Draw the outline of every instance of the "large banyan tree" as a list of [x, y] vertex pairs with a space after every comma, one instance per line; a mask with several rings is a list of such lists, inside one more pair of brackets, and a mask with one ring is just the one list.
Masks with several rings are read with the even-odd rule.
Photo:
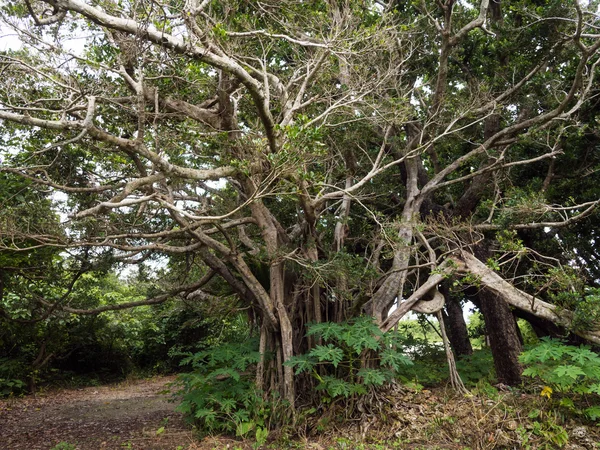
[[[4, 255], [34, 254], [44, 247], [72, 257], [77, 274], [98, 263], [127, 265], [168, 258], [186, 262], [164, 291], [142, 301], [90, 310], [68, 302], [69, 282], [60, 295], [34, 298], [46, 310], [85, 314], [160, 302], [175, 295], [199, 302], [235, 295], [260, 330], [260, 351], [274, 356], [257, 364], [257, 386], [278, 389], [292, 405], [296, 396], [293, 370], [282, 362], [316, 344], [305, 335], [307, 322], [341, 321], [368, 313], [384, 333], [411, 309], [433, 313], [446, 304], [443, 314], [455, 352], [468, 352], [460, 299], [469, 298], [484, 312], [499, 378], [511, 384], [521, 377], [516, 355], [521, 351], [513, 314], [527, 318], [541, 334], [570, 332], [599, 345], [600, 332], [581, 316], [585, 281], [594, 284], [593, 220], [600, 197], [592, 177], [598, 166], [597, 86], [600, 40], [597, 2], [546, 0], [503, 1], [243, 0], [18, 0], [2, 5], [2, 49], [0, 55], [1, 186], [0, 241]], [[35, 217], [22, 203], [33, 197], [54, 205], [36, 210], [63, 216]], [[16, 272], [4, 271], [2, 284]]]

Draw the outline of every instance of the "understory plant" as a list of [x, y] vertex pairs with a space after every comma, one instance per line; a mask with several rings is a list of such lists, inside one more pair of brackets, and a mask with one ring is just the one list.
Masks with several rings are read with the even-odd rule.
[[181, 365], [190, 365], [194, 371], [179, 375], [180, 393], [184, 398], [178, 409], [203, 431], [209, 433], [217, 432], [232, 433], [242, 437], [253, 434], [257, 442], [264, 442], [268, 434], [268, 430], [276, 415], [274, 411], [279, 400], [275, 398], [268, 398], [256, 389], [252, 368], [260, 361], [260, 355], [256, 338], [239, 343], [226, 343], [195, 354], [190, 354], [181, 361]]
[[[559, 405], [565, 407], [576, 413], [585, 415], [590, 419], [596, 421], [600, 419], [600, 405], [597, 400], [600, 393], [600, 356], [587, 346], [573, 346], [567, 345], [558, 340], [544, 337], [539, 344], [524, 352], [520, 357], [520, 362], [526, 367], [522, 375], [534, 378], [539, 378], [545, 385], [540, 394], [550, 399], [555, 391], [564, 394]], [[577, 408], [569, 394], [575, 398], [581, 398], [588, 407]]]
[[341, 323], [327, 322], [308, 325], [307, 336], [313, 336], [318, 343], [306, 354], [290, 358], [285, 364], [294, 367], [296, 374], [309, 373], [316, 381], [316, 389], [322, 393], [321, 401], [326, 403], [338, 397], [348, 398], [366, 394], [370, 386], [380, 386], [393, 379], [401, 367], [413, 364], [411, 360], [402, 354], [396, 334], [391, 333], [383, 334], [370, 317], [363, 316]]
[[526, 450], [534, 449], [547, 450], [552, 450], [558, 448], [562, 448], [568, 443], [569, 437], [567, 432], [564, 427], [560, 425], [557, 415], [554, 412], [549, 414], [535, 408], [528, 414], [528, 418], [533, 420], [526, 426], [520, 425], [516, 430], [522, 448]]
[[0, 398], [8, 396], [20, 394], [25, 390], [26, 386], [22, 379], [25, 376], [26, 368], [22, 362], [16, 359], [12, 359], [0, 357]]
[[475, 386], [481, 382], [491, 382], [495, 380], [495, 372], [492, 354], [489, 349], [481, 349], [473, 351], [473, 354], [465, 356], [461, 356], [456, 362], [456, 366], [463, 382], [468, 386]]

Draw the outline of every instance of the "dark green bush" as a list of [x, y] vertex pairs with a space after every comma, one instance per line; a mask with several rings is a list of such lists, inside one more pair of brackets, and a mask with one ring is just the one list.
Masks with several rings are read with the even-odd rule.
[[241, 343], [228, 343], [213, 347], [208, 350], [192, 354], [182, 360], [180, 364], [192, 366], [193, 372], [180, 374], [178, 383], [181, 387], [180, 393], [184, 398], [178, 409], [203, 431], [209, 433], [216, 432], [235, 433], [242, 436], [254, 431], [257, 437], [262, 438], [275, 418], [277, 406], [282, 404], [276, 397], [268, 399], [255, 388], [254, 373], [251, 369], [259, 362], [258, 341], [254, 339], [249, 339]]
[[543, 338], [539, 344], [522, 353], [519, 361], [527, 368], [522, 372], [524, 376], [539, 379], [546, 384], [542, 390], [540, 395], [551, 398], [554, 391], [567, 395], [581, 396], [587, 400], [588, 407], [580, 409], [576, 407], [571, 398], [563, 397], [560, 402], [560, 406], [566, 406], [574, 412], [584, 414], [592, 420], [600, 420], [600, 407], [598, 402], [600, 394], [600, 356], [585, 345], [577, 347], [563, 344], [559, 339]]
[[402, 353], [396, 334], [390, 333], [384, 335], [370, 317], [361, 317], [342, 323], [329, 322], [309, 325], [307, 335], [316, 337], [323, 343], [317, 345], [306, 354], [290, 358], [285, 364], [294, 367], [296, 374], [309, 373], [317, 382], [316, 389], [322, 393], [321, 402], [327, 402], [336, 397], [352, 397], [365, 394], [370, 386], [380, 386], [393, 379], [402, 367], [413, 365], [412, 361]]
[[469, 356], [461, 356], [456, 362], [457, 369], [463, 382], [464, 382], [466, 386], [474, 386], [482, 380], [489, 382], [493, 381], [495, 378], [495, 372], [493, 358], [490, 349], [483, 349], [481, 350], [475, 350], [473, 354]]

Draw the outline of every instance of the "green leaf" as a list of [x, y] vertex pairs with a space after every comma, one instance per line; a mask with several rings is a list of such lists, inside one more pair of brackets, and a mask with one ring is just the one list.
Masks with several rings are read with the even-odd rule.
[[415, 364], [406, 356], [400, 353], [396, 350], [392, 348], [386, 348], [381, 354], [381, 363], [382, 365], [391, 367], [394, 371], [398, 371], [401, 366], [411, 366]]
[[354, 384], [350, 384], [349, 388], [350, 392], [350, 395], [356, 394], [357, 395], [363, 395], [367, 394], [367, 390], [365, 385], [360, 383], [352, 383]]
[[317, 390], [323, 390], [327, 392], [330, 397], [334, 398], [340, 396], [348, 397], [351, 393], [351, 384], [343, 380], [335, 378], [331, 376], [323, 376], [323, 383], [317, 386]]
[[298, 356], [294, 356], [290, 358], [286, 361], [284, 363], [285, 366], [296, 367], [295, 374], [297, 375], [304, 372], [312, 370], [316, 362], [310, 356], [306, 355], [300, 355]]
[[264, 445], [268, 437], [269, 431], [266, 427], [257, 427], [256, 429], [255, 438], [258, 445]]
[[222, 380], [220, 381], [226, 380], [230, 377], [235, 381], [240, 381], [240, 373], [236, 370], [229, 368], [220, 368], [211, 372], [207, 375], [207, 379], [208, 378], [216, 380]]
[[520, 361], [526, 364], [534, 362], [545, 362], [551, 360], [560, 360], [567, 351], [566, 346], [562, 345], [559, 341], [547, 339], [542, 341], [542, 343], [528, 351], [524, 352], [520, 357]]
[[573, 400], [569, 398], [565, 397], [560, 400], [559, 405], [566, 408], [573, 409], [575, 406]]
[[255, 427], [255, 423], [251, 421], [249, 422], [243, 422], [238, 424], [236, 428], [236, 436], [243, 436], [245, 435], [249, 432]]
[[309, 325], [307, 336], [316, 335], [322, 337], [326, 341], [333, 339], [338, 339], [339, 335], [341, 335], [343, 330], [341, 325], [337, 323], [331, 322], [324, 322], [322, 323]]
[[562, 365], [557, 367], [554, 371], [555, 374], [560, 377], [568, 377], [574, 380], [577, 379], [578, 376], [585, 375], [585, 372], [579, 367], [571, 365]]
[[594, 393], [598, 395], [600, 395], [600, 383], [593, 383], [595, 384], [591, 384], [588, 388], [588, 392], [590, 393]]
[[600, 357], [595, 353], [584, 347], [570, 347], [568, 352], [574, 362], [582, 366], [586, 364], [591, 361], [595, 361], [600, 362]]
[[195, 414], [194, 414], [196, 418], [201, 419], [210, 420], [214, 420], [216, 417], [216, 412], [212, 408], [210, 409], [200, 409], [196, 410]]
[[342, 349], [336, 347], [332, 344], [327, 344], [326, 346], [318, 345], [308, 354], [317, 358], [321, 362], [326, 361], [332, 363], [334, 367], [337, 367], [339, 363], [343, 360], [344, 356]]
[[534, 377], [539, 375], [539, 370], [537, 367], [531, 366], [532, 367], [528, 367], [523, 370], [522, 374], [526, 376]]
[[386, 380], [384, 373], [381, 370], [368, 368], [363, 368], [358, 371], [357, 375], [363, 378], [363, 383], [368, 386], [372, 385], [376, 385], [380, 386], [384, 384]]
[[600, 406], [593, 406], [584, 410], [585, 415], [592, 421], [596, 421], [600, 419]]
[[236, 406], [236, 402], [234, 399], [228, 398], [230, 399], [224, 399], [219, 402], [222, 410], [227, 414], [233, 411]]

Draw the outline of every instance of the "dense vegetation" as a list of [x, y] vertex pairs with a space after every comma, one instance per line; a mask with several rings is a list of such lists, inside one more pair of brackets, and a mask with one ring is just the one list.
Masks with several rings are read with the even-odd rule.
[[[3, 395], [34, 389], [39, 382], [101, 372], [113, 376], [142, 371], [192, 370], [181, 379], [184, 411], [206, 429], [254, 435], [260, 444], [271, 430], [344, 403], [353, 411], [375, 411], [377, 393], [399, 382], [417, 389], [446, 380], [458, 394], [486, 380], [515, 388], [532, 378], [543, 383], [541, 393], [558, 407], [594, 422], [600, 415], [591, 405], [600, 393], [596, 346], [600, 345], [600, 293], [597, 245], [599, 146], [597, 84], [600, 38], [597, 32], [598, 4], [552, 0], [407, 2], [360, 0], [271, 1], [23, 0], [0, 5], [3, 31], [11, 35], [0, 52], [0, 383]], [[468, 327], [463, 311], [477, 309]], [[400, 321], [412, 310], [419, 322]], [[554, 429], [558, 446], [565, 444], [560, 429]]]

